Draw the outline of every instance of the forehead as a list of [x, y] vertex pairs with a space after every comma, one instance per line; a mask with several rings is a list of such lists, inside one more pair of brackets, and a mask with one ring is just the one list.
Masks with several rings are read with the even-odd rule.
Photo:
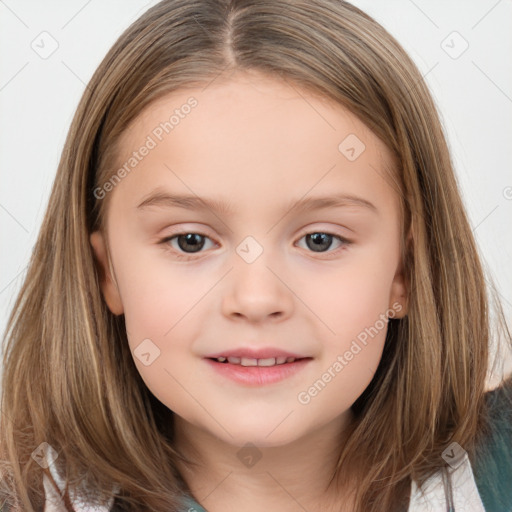
[[[265, 196], [270, 201], [290, 193], [290, 198], [313, 192], [327, 192], [336, 187], [355, 193], [370, 195], [379, 183], [382, 190], [382, 181], [389, 183], [388, 175], [393, 163], [390, 152], [382, 141], [359, 119], [340, 104], [288, 82], [257, 73], [237, 73], [228, 80], [215, 80], [207, 86], [192, 87], [171, 92], [150, 105], [131, 124], [120, 138], [114, 171], [124, 165], [130, 172], [116, 188], [115, 195], [123, 195], [134, 202], [156, 186], [169, 185], [171, 189], [207, 197], [239, 198], [241, 205]], [[393, 202], [392, 187], [378, 200]], [[144, 146], [149, 149], [140, 154]]]

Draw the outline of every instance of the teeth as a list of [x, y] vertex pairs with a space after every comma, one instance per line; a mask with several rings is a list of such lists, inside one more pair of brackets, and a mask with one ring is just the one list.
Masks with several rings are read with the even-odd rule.
[[274, 358], [269, 358], [265, 359], [259, 359], [258, 362], [258, 366], [274, 366], [276, 363], [276, 359]]
[[241, 357], [241, 365], [244, 366], [256, 366], [258, 365], [258, 361], [257, 359], [247, 358], [243, 357], [242, 359]]
[[218, 357], [216, 360], [219, 362], [223, 362], [227, 361], [232, 364], [238, 364], [244, 366], [263, 366], [267, 367], [271, 366], [280, 365], [286, 363], [290, 363], [295, 361], [295, 357], [281, 357], [273, 358], [259, 359], [243, 357], [242, 358], [229, 356], [228, 358], [224, 357]]

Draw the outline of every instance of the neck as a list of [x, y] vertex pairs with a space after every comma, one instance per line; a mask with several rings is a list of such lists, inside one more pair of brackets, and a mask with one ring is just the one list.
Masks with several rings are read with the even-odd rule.
[[347, 502], [346, 510], [352, 510], [348, 505], [348, 493], [337, 490], [335, 475], [339, 452], [344, 442], [344, 431], [353, 419], [350, 411], [317, 429], [284, 445], [266, 446], [251, 444], [233, 445], [213, 435], [208, 431], [190, 423], [175, 415], [175, 448], [195, 464], [189, 465], [179, 462], [178, 468], [194, 497], [210, 512], [219, 512], [228, 509], [238, 509], [247, 512], [266, 510], [295, 511], [301, 508], [311, 511], [345, 510], [339, 506]]

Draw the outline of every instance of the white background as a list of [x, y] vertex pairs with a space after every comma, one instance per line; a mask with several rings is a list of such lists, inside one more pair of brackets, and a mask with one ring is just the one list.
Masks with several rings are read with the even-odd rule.
[[[140, 0], [80, 0], [56, 1], [0, 0], [0, 290], [0, 333], [4, 332], [7, 319], [20, 286], [42, 220], [64, 142], [73, 114], [87, 82], [108, 50], [125, 28], [156, 2]], [[509, 320], [512, 315], [512, 64], [512, 0], [443, 1], [439, 0], [357, 0], [352, 2], [375, 18], [396, 37], [409, 53], [424, 75], [440, 111], [455, 164], [463, 196], [487, 271], [497, 284]], [[30, 45], [40, 44], [43, 30], [59, 43], [57, 50], [46, 59], [41, 58]], [[468, 48], [457, 56], [467, 43]]]

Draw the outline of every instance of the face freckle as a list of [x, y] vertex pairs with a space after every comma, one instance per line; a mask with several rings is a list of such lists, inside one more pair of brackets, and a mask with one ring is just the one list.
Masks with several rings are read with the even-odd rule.
[[[105, 298], [113, 313], [125, 315], [129, 343], [139, 372], [153, 394], [178, 415], [178, 419], [230, 444], [242, 446], [249, 440], [263, 447], [288, 443], [332, 424], [342, 426], [353, 403], [368, 385], [381, 359], [388, 317], [399, 318], [405, 314], [405, 291], [400, 262], [401, 225], [398, 195], [386, 175], [392, 167], [388, 149], [359, 119], [337, 104], [319, 98], [265, 76], [241, 74], [208, 87], [175, 91], [152, 105], [130, 127], [121, 140], [120, 160], [133, 154], [149, 137], [157, 142], [112, 190], [107, 215], [108, 241], [115, 278], [102, 283]], [[280, 380], [256, 385], [236, 381], [215, 368], [206, 356], [241, 349], [277, 349], [310, 358], [297, 371]], [[175, 126], [158, 141], [154, 131], [191, 97], [198, 103], [181, 115]], [[91, 240], [101, 262], [105, 238], [96, 233]]]

